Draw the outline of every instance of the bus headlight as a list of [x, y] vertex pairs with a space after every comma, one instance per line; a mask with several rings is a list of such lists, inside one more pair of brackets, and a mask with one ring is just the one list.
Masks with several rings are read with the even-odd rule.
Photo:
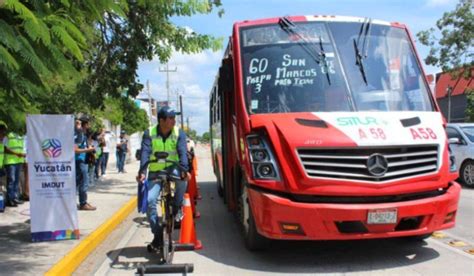
[[250, 159], [252, 166], [253, 172], [253, 176], [255, 179], [276, 180], [280, 180], [277, 164], [272, 151], [268, 143], [265, 138], [261, 136], [256, 134], [251, 135], [247, 136], [247, 144], [249, 149]]
[[261, 162], [267, 160], [268, 155], [266, 151], [267, 150], [260, 149], [258, 150], [251, 150], [252, 155], [252, 159], [257, 162]]
[[263, 178], [273, 178], [277, 175], [275, 175], [275, 171], [272, 165], [273, 164], [259, 164], [261, 165], [257, 165], [257, 175]]

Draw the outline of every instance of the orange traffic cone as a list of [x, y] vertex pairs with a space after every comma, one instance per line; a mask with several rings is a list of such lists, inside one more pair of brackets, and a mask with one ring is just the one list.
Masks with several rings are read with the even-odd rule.
[[186, 193], [184, 196], [184, 202], [183, 206], [184, 210], [184, 217], [181, 223], [180, 237], [179, 242], [181, 244], [190, 244], [188, 243], [194, 244], [195, 251], [202, 248], [202, 244], [200, 240], [197, 240], [193, 218], [193, 214], [191, 204], [191, 200], [189, 194]]
[[191, 177], [188, 182], [187, 193], [189, 194], [190, 198], [191, 205], [194, 217], [197, 218], [201, 217], [200, 216], [200, 214], [196, 209], [196, 201], [195, 201], [197, 189], [196, 188], [196, 179], [194, 176], [194, 172], [192, 172], [191, 175]]
[[197, 164], [197, 159], [198, 158], [194, 157], [192, 163], [193, 173], [194, 171], [196, 176], [197, 174], [198, 169]]
[[191, 171], [191, 176], [188, 181], [188, 184], [187, 191], [189, 194], [191, 199], [194, 199], [196, 195], [197, 190], [196, 187], [196, 179], [194, 175], [194, 170], [192, 173]]
[[192, 165], [193, 169], [193, 173], [192, 177], [194, 178], [195, 184], [195, 189], [194, 198], [201, 201], [202, 197], [200, 193], [200, 190], [197, 181], [196, 177], [198, 174], [198, 170], [197, 159], [196, 157], [194, 158], [193, 159]]

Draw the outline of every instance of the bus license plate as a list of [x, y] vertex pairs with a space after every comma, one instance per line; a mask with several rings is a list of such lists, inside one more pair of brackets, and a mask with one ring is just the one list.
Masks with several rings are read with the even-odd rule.
[[367, 223], [370, 224], [395, 224], [397, 221], [397, 209], [378, 209], [374, 210], [369, 210], [368, 213]]

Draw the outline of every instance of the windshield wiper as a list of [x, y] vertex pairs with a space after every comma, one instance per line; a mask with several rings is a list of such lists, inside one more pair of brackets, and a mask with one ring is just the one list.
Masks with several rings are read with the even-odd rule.
[[320, 54], [324, 63], [325, 71], [326, 71], [326, 75], [328, 82], [329, 85], [331, 85], [331, 82], [329, 74], [329, 68], [328, 66], [326, 54], [323, 47], [321, 35], [319, 38]]
[[[355, 38], [353, 40], [354, 48], [355, 52], [356, 64], [359, 68], [359, 70], [366, 85], [368, 85], [368, 83], [364, 67], [363, 60], [364, 59], [368, 57], [369, 38], [372, 20], [370, 19], [365, 19], [363, 23], [362, 24], [357, 40], [357, 42]], [[362, 48], [360, 48], [360, 44], [362, 40]]]
[[287, 17], [284, 17], [280, 18], [279, 23], [280, 27], [286, 32], [290, 34], [295, 35], [299, 38], [298, 39], [303, 41], [303, 43], [300, 42], [298, 42], [311, 56], [318, 64], [321, 62], [320, 58], [315, 55], [314, 53], [314, 49], [311, 49], [308, 45], [304, 43], [309, 43], [309, 41], [305, 38], [298, 32], [295, 29], [298, 27]]
[[319, 65], [322, 61], [325, 68], [327, 79], [329, 84], [331, 84], [327, 62], [326, 55], [322, 43], [322, 38], [323, 37], [319, 36], [319, 40], [320, 52], [318, 57], [314, 53], [317, 51], [312, 47], [307, 46], [310, 45], [314, 45], [314, 43], [308, 40], [299, 33], [296, 29], [299, 27], [287, 17], [282, 17], [279, 21], [280, 27], [285, 31], [290, 34], [296, 35], [299, 39], [305, 43], [298, 42]]

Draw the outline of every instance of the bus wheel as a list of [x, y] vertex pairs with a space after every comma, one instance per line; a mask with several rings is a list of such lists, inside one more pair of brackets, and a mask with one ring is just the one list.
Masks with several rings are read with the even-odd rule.
[[224, 190], [222, 186], [221, 181], [217, 180], [217, 189], [218, 195], [222, 198], [224, 195]]
[[267, 247], [269, 240], [258, 233], [250, 206], [249, 205], [247, 188], [244, 187], [241, 194], [239, 198], [239, 203], [238, 210], [243, 232], [245, 244], [248, 250], [253, 251], [263, 250]]

